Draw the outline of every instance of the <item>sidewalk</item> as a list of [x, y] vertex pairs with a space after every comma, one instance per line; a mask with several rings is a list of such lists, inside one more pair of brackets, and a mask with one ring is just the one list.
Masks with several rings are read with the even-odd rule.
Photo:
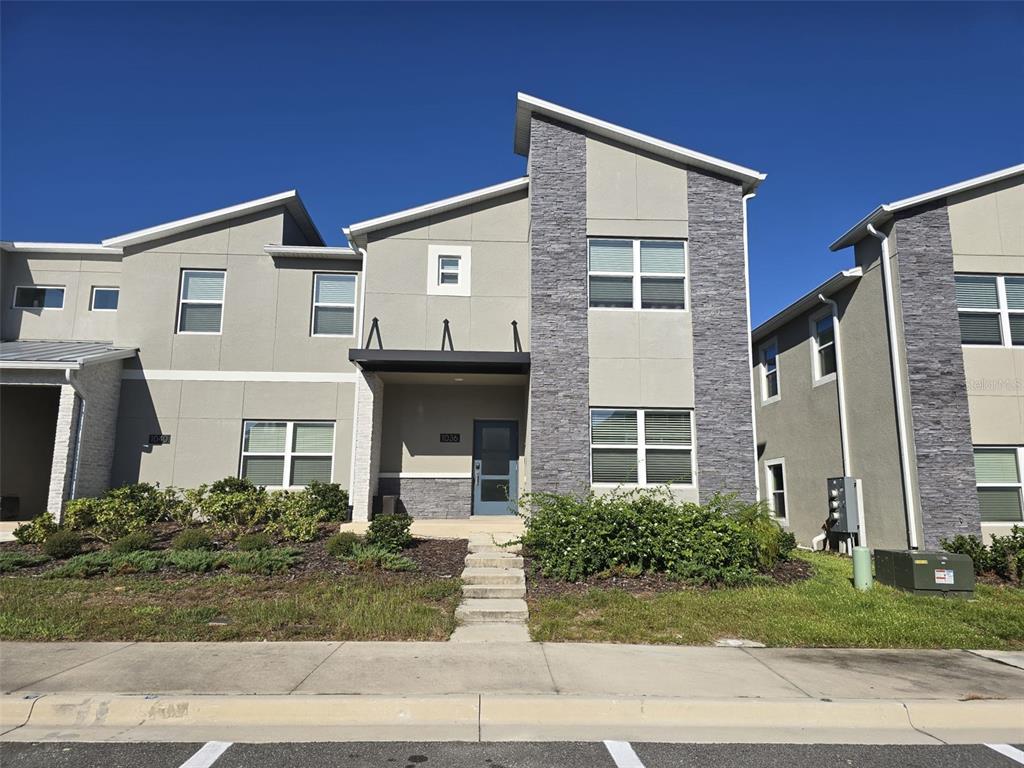
[[1024, 653], [933, 651], [774, 649], [528, 643], [363, 643], [300, 642], [289, 643], [0, 643], [0, 685], [4, 694], [0, 731], [5, 739], [161, 740], [179, 738], [184, 727], [190, 739], [216, 738], [229, 730], [236, 741], [437, 738], [448, 740], [625, 738], [679, 741], [844, 741], [853, 743], [936, 743], [940, 741], [1024, 741]]

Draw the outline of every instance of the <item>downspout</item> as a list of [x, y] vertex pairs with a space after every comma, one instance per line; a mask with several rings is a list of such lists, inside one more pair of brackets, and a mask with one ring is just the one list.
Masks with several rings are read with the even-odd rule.
[[750, 299], [749, 256], [747, 212], [747, 201], [757, 196], [753, 191], [742, 196], [744, 275], [745, 282], [747, 329], [746, 336], [748, 352], [748, 369], [750, 373], [750, 396], [751, 422], [753, 446], [753, 464], [755, 487], [755, 498], [758, 502], [762, 499], [758, 455], [755, 394], [755, 382], [751, 319]]
[[[85, 398], [72, 377], [72, 368], [66, 368], [64, 373], [67, 384], [72, 387], [78, 406], [75, 410], [74, 434], [72, 436], [72, 454], [70, 458], [71, 472], [69, 494], [68, 499], [76, 499], [79, 460], [86, 404]], [[63, 517], [63, 509], [60, 516]]]
[[[355, 242], [348, 229], [342, 229], [350, 245], [361, 257], [362, 265], [360, 276], [360, 295], [358, 316], [356, 324], [356, 334], [355, 343], [357, 347], [362, 344], [363, 324], [365, 313], [365, 308], [367, 264], [367, 249], [358, 246]], [[354, 489], [355, 475], [355, 464], [357, 433], [356, 422], [358, 403], [358, 382], [354, 388], [352, 420], [352, 446], [350, 454], [350, 472], [349, 489], [350, 495]]]
[[[848, 436], [844, 368], [842, 354], [840, 313], [838, 302], [820, 293], [818, 297], [821, 302], [830, 306], [833, 319], [834, 341], [836, 356], [836, 376], [838, 395], [839, 424], [843, 471], [845, 477], [852, 477], [851, 461]], [[858, 543], [862, 546], [867, 546], [867, 540], [865, 514], [863, 504], [858, 504], [858, 520], [859, 532]]]
[[911, 477], [908, 440], [905, 420], [906, 412], [899, 352], [896, 330], [896, 319], [891, 272], [888, 238], [869, 223], [866, 228], [868, 233], [880, 241], [887, 330], [889, 338], [890, 363], [894, 386], [897, 415], [897, 426], [904, 495], [905, 514], [908, 530], [908, 541], [910, 549], [917, 549], [918, 545]]

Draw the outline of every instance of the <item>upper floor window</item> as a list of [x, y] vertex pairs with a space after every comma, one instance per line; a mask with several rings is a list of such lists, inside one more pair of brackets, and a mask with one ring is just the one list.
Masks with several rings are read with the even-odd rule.
[[955, 288], [962, 345], [1024, 346], [1024, 276], [969, 275], [959, 274], [955, 276]]
[[592, 238], [588, 240], [589, 282], [589, 306], [593, 308], [662, 309], [682, 310], [687, 308], [686, 261], [685, 241], [661, 240], [628, 240]]
[[17, 286], [15, 290], [13, 307], [17, 309], [63, 309], [64, 305], [65, 288], [61, 286]]
[[1024, 448], [1018, 447], [974, 448], [974, 454], [977, 488], [982, 523], [1019, 523], [1023, 521], [1022, 512], [1022, 486], [1020, 468]]
[[811, 316], [811, 336], [814, 376], [814, 382], [819, 383], [834, 378], [837, 367], [835, 340], [834, 318], [830, 311], [823, 315]]
[[356, 276], [352, 274], [339, 274], [319, 273], [314, 275], [314, 287], [311, 334], [315, 336], [337, 336], [350, 337], [354, 335], [354, 328], [356, 293]]
[[90, 306], [90, 311], [117, 311], [119, 300], [119, 288], [115, 287], [104, 287], [94, 286], [91, 293]]
[[765, 462], [767, 485], [767, 502], [777, 518], [787, 518], [785, 471], [784, 459], [778, 459]]
[[691, 412], [687, 410], [641, 409], [613, 409], [593, 408], [591, 412], [592, 482], [596, 484], [636, 484], [641, 485], [670, 484], [693, 485], [693, 453]]
[[780, 396], [778, 361], [778, 345], [777, 340], [773, 339], [760, 346], [760, 355], [762, 402], [766, 403], [776, 401]]
[[178, 323], [178, 333], [189, 334], [221, 334], [225, 289], [225, 272], [221, 270], [187, 270], [182, 270]]
[[335, 423], [329, 422], [244, 421], [243, 428], [240, 475], [259, 486], [288, 487], [306, 486], [315, 481], [329, 483], [332, 479]]
[[470, 280], [471, 276], [471, 247], [451, 245], [428, 245], [427, 294], [469, 296], [471, 292]]

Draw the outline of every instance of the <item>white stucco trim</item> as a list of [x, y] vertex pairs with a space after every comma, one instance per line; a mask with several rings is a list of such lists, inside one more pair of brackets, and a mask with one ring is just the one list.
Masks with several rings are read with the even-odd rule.
[[418, 479], [472, 479], [472, 472], [381, 472], [377, 474], [379, 478]]
[[357, 374], [353, 372], [303, 372], [281, 371], [241, 371], [199, 370], [134, 369], [122, 371], [122, 380], [214, 381], [263, 382], [322, 383], [354, 383], [357, 379]]

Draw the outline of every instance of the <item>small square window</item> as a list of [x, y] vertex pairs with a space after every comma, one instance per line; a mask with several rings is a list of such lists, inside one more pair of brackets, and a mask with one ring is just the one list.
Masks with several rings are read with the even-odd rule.
[[460, 274], [460, 267], [461, 259], [457, 256], [445, 256], [441, 255], [438, 261], [438, 285], [458, 285]]
[[471, 247], [458, 245], [429, 245], [427, 250], [428, 264], [426, 293], [432, 295], [471, 296]]
[[93, 286], [90, 305], [90, 311], [117, 311], [119, 300], [119, 288], [113, 287], [101, 287]]

